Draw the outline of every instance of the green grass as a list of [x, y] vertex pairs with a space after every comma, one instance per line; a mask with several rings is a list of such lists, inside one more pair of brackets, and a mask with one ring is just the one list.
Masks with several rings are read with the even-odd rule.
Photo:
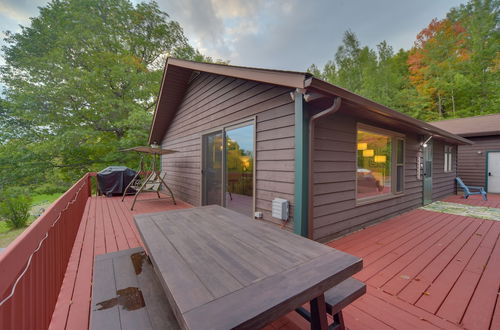
[[53, 202], [63, 194], [61, 193], [56, 193], [52, 194], [41, 194], [32, 196], [32, 204], [33, 206], [41, 204], [50, 204]]
[[[4, 221], [0, 221], [0, 247], [4, 248], [25, 230], [37, 217], [33, 216], [28, 220], [28, 224], [26, 227], [14, 229], [8, 226], [8, 224]], [[31, 213], [35, 214], [39, 213], [40, 208], [46, 209], [63, 193], [55, 193], [53, 194], [44, 194], [36, 195], [32, 196], [32, 208]]]
[[[0, 247], [4, 248], [18, 236], [28, 227], [26, 226], [26, 227], [14, 229], [9, 226], [8, 225], [5, 221], [0, 221]], [[36, 219], [33, 216], [28, 222], [28, 226]]]

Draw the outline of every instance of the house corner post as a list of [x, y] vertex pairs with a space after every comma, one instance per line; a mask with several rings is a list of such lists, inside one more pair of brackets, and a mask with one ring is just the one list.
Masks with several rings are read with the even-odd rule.
[[309, 124], [309, 115], [306, 109], [306, 105], [303, 94], [299, 91], [295, 91], [295, 149], [295, 171], [294, 210], [294, 232], [306, 238], [308, 234], [308, 162], [309, 152], [308, 148]]

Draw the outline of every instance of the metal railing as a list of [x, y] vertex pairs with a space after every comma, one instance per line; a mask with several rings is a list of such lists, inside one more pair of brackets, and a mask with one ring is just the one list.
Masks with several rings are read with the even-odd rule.
[[0, 329], [47, 329], [49, 325], [64, 277], [74, 242], [81, 222], [87, 200], [91, 194], [91, 178], [95, 173], [87, 173], [55, 202], [0, 254]]

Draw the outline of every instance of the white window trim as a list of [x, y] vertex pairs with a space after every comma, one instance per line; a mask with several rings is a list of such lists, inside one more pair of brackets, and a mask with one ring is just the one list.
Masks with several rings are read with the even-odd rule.
[[444, 153], [443, 151], [444, 159], [444, 171], [445, 173], [449, 173], [453, 172], [453, 161], [454, 147], [451, 145], [445, 144], [444, 147]]

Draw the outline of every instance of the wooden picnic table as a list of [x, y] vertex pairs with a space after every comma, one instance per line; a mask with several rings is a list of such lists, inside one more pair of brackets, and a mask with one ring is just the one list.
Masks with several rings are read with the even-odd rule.
[[310, 301], [313, 328], [325, 329], [327, 324], [324, 300], [324, 292], [362, 269], [361, 259], [281, 229], [259, 220], [255, 220], [220, 206], [206, 206], [195, 208], [140, 215], [134, 217], [146, 249], [180, 326], [186, 329], [227, 329], [238, 328], [255, 329], [263, 326]]

